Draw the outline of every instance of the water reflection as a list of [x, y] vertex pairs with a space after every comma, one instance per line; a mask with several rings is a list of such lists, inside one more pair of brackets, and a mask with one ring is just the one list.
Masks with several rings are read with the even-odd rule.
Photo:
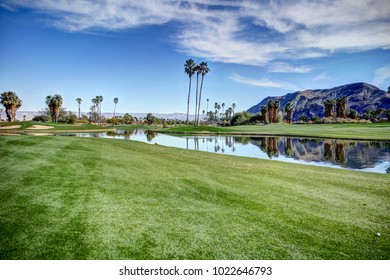
[[389, 157], [390, 145], [390, 141], [362, 141], [331, 139], [320, 139], [289, 137], [271, 137], [223, 136], [207, 135], [203, 136], [175, 136], [156, 133], [152, 131], [146, 131], [142, 129], [136, 129], [131, 131], [125, 130], [120, 130], [104, 133], [82, 133], [70, 134], [81, 137], [93, 137], [126, 139], [140, 141], [152, 144], [157, 143], [161, 145], [225, 154], [269, 159], [273, 159], [290, 162], [296, 162], [314, 165], [328, 166], [360, 170], [383, 173], [390, 173], [390, 161]]

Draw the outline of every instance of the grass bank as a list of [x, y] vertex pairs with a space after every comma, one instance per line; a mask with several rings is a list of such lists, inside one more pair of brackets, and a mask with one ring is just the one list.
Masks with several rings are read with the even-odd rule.
[[[0, 136], [0, 259], [390, 259], [390, 233], [390, 175], [374, 174], [205, 153], [121, 140], [67, 137]], [[380, 237], [374, 236], [378, 232], [382, 233]]]
[[[75, 124], [53, 123], [49, 122], [47, 123], [27, 121], [25, 122], [4, 122], [0, 123], [1, 128], [0, 132], [7, 132], [10, 130], [14, 132], [33, 132], [42, 131], [49, 132], [51, 131], [56, 132], [61, 131], [59, 132], [72, 131], [105, 131], [112, 130], [114, 127], [108, 127], [100, 126], [93, 124]], [[35, 129], [34, 126], [44, 127], [40, 129]], [[21, 126], [17, 128], [12, 128], [15, 126]], [[10, 126], [9, 130], [5, 129]]]
[[178, 126], [159, 130], [159, 132], [168, 133], [194, 134], [211, 133], [241, 134], [276, 135], [294, 136], [317, 137], [350, 139], [383, 140], [390, 140], [390, 122], [385, 122], [383, 123], [359, 124], [294, 124], [290, 125], [286, 124], [258, 125], [251, 125], [227, 127], [201, 126], [197, 127], [191, 126]]

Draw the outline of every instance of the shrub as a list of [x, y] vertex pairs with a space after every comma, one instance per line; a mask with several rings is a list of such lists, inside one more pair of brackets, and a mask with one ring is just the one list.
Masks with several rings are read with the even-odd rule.
[[49, 121], [49, 117], [46, 115], [36, 115], [38, 116], [34, 116], [32, 119], [32, 121], [39, 122], [47, 122]]

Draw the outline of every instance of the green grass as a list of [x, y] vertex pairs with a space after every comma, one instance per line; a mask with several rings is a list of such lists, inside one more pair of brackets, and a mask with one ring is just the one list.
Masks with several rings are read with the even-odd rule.
[[380, 140], [390, 140], [390, 122], [382, 122], [384, 123], [361, 124], [294, 124], [290, 125], [284, 124], [260, 125], [251, 125], [227, 127], [201, 126], [197, 127], [191, 126], [180, 126], [159, 130], [160, 132], [169, 133], [183, 133], [187, 134], [208, 133], [219, 133], [242, 134], [282, 135], [289, 136], [321, 137], [332, 138], [355, 139]]
[[[198, 152], [122, 140], [48, 136], [0, 136], [0, 259], [386, 259], [390, 259], [390, 175], [359, 172]], [[381, 233], [381, 237], [374, 237], [377, 232]]]

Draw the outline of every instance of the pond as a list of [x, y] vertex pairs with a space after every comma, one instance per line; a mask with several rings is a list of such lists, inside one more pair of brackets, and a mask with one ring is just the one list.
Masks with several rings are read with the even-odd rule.
[[189, 136], [169, 135], [140, 129], [130, 131], [122, 130], [118, 130], [110, 132], [92, 133], [77, 133], [57, 134], [70, 136], [124, 139], [139, 141], [151, 144], [157, 144], [166, 146], [224, 154], [291, 162], [320, 166], [358, 170], [370, 172], [385, 173], [390, 173], [390, 141], [366, 141], [314, 138], [285, 137], [251, 136], [213, 135]]

